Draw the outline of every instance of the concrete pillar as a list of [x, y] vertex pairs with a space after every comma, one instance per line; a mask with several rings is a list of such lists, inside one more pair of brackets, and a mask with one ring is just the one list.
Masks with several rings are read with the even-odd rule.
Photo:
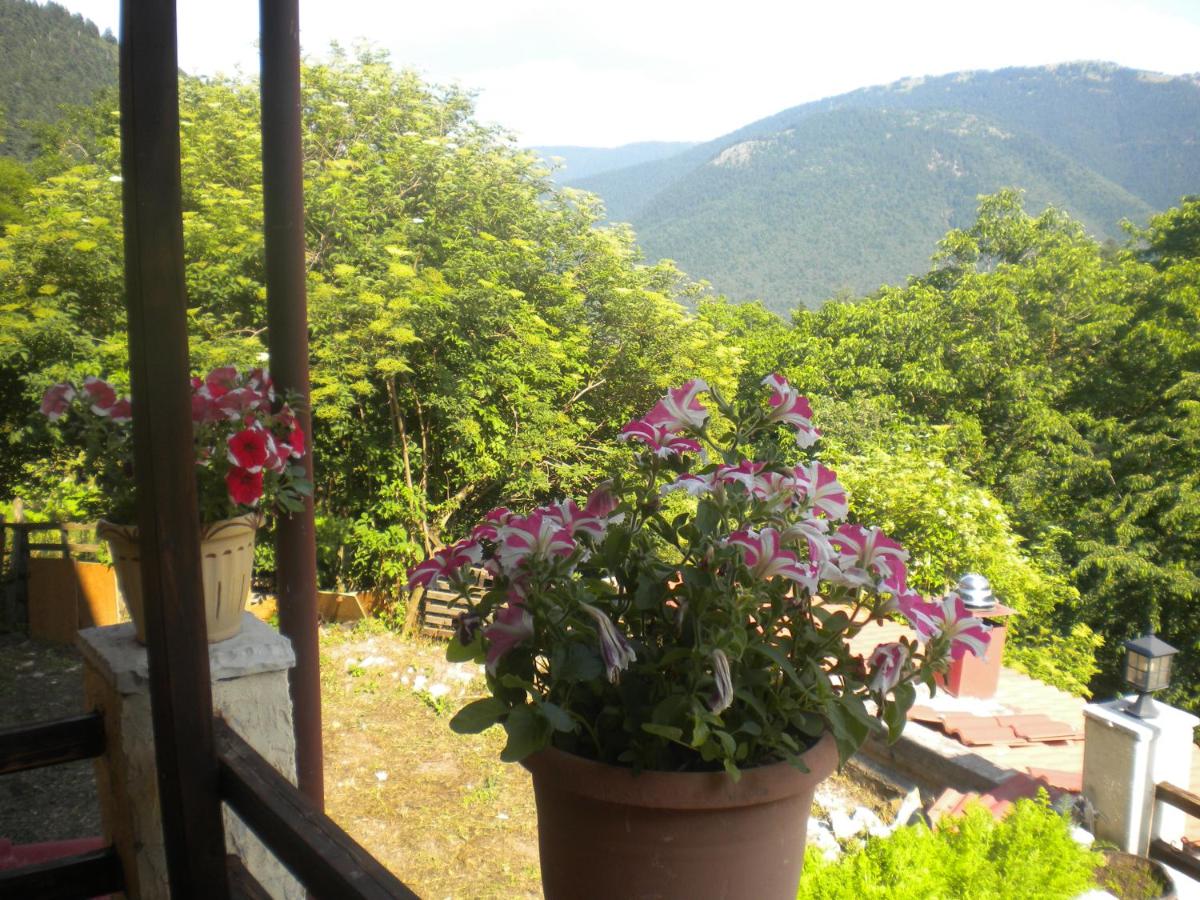
[[1085, 732], [1083, 793], [1096, 809], [1095, 835], [1099, 838], [1113, 843], [1126, 852], [1144, 855], [1153, 836], [1177, 843], [1184, 833], [1185, 817], [1182, 812], [1164, 805], [1156, 816], [1154, 796], [1156, 784], [1164, 781], [1188, 788], [1193, 748], [1192, 735], [1199, 718], [1161, 703], [1156, 704], [1159, 716], [1149, 719], [1136, 718], [1126, 711], [1135, 697], [1088, 705], [1084, 708]]
[[[145, 646], [136, 642], [132, 622], [119, 625], [81, 630], [77, 641], [83, 655], [86, 706], [103, 712], [107, 739], [106, 753], [95, 762], [97, 785], [105, 837], [118, 849], [128, 882], [127, 896], [133, 900], [170, 900], [159, 809]], [[287, 674], [296, 661], [289, 641], [248, 613], [244, 613], [242, 631], [235, 637], [209, 646], [214, 711], [221, 713], [234, 729], [288, 779], [295, 783], [295, 744]], [[238, 855], [269, 894], [276, 898], [303, 898], [303, 889], [228, 808], [224, 814], [228, 852]]]

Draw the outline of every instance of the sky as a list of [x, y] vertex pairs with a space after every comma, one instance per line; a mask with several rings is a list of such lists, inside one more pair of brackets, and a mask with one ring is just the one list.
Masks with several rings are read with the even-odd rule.
[[[301, 40], [305, 55], [319, 59], [335, 41], [349, 48], [362, 39], [389, 52], [395, 65], [414, 69], [433, 81], [476, 90], [479, 119], [504, 126], [522, 145], [614, 146], [642, 140], [705, 141], [796, 104], [906, 77], [1090, 59], [1171, 74], [1200, 72], [1200, 0], [875, 0], [742, 0], [717, 3], [704, 0], [449, 0], [413, 3], [400, 0], [300, 0]], [[251, 0], [178, 0], [180, 66], [191, 74], [257, 73], [257, 4]], [[58, 0], [63, 5], [118, 33], [118, 0]]]

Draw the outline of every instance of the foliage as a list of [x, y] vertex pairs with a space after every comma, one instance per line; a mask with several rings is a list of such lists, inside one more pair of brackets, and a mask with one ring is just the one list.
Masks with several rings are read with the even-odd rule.
[[920, 591], [938, 593], [946, 591], [967, 571], [976, 571], [988, 578], [997, 596], [1019, 613], [1009, 625], [1014, 644], [1007, 651], [1005, 660], [1039, 678], [1076, 694], [1085, 694], [1097, 668], [1094, 657], [1099, 641], [1080, 621], [1080, 595], [1064, 575], [1027, 554], [1003, 504], [993, 494], [930, 453], [930, 443], [923, 444], [923, 453], [911, 448], [890, 453], [877, 448], [861, 456], [849, 456], [837, 466], [855, 507], [856, 517], [876, 523], [909, 549], [909, 582]]
[[[500, 496], [536, 503], [576, 490], [624, 465], [605, 440], [664, 387], [691, 371], [726, 386], [741, 362], [715, 329], [688, 316], [680, 302], [696, 289], [671, 265], [644, 266], [628, 229], [600, 229], [594, 200], [554, 188], [533, 155], [514, 149], [500, 132], [474, 122], [469, 96], [394, 70], [380, 55], [335, 53], [329, 64], [304, 66], [305, 174], [317, 514], [343, 524], [322, 536], [346, 543], [321, 547], [322, 578], [351, 586], [391, 588], [412, 561], [456, 537]], [[21, 493], [32, 505], [50, 486], [24, 466], [52, 454], [52, 446], [28, 425], [45, 385], [102, 371], [119, 382], [127, 359], [122, 280], [119, 156], [113, 95], [61, 123], [37, 168], [43, 175], [30, 191], [24, 223], [9, 225], [0, 242], [0, 428], [8, 446], [0, 456], [0, 496]], [[256, 85], [224, 79], [183, 78], [180, 82], [184, 230], [192, 366], [203, 371], [218, 365], [255, 366], [265, 349], [258, 99]]]
[[633, 223], [650, 258], [668, 257], [730, 296], [760, 298], [777, 313], [876, 290], [881, 284], [899, 284], [924, 270], [930, 252], [946, 227], [969, 227], [977, 197], [1013, 184], [1025, 188], [1032, 206], [1064, 208], [1100, 237], [1119, 238], [1122, 217], [1140, 220], [1200, 185], [1200, 159], [1193, 151], [1194, 124], [1200, 114], [1200, 82], [1193, 76], [1167, 78], [1104, 64], [1080, 64], [949, 74], [860, 90], [788, 109], [676, 155], [577, 180], [570, 178], [571, 152], [566, 152], [568, 181], [603, 197], [613, 220]]
[[[291, 405], [297, 398], [277, 395], [270, 378], [260, 368], [244, 374], [228, 367], [214, 370], [205, 379], [193, 378], [190, 393], [198, 503], [202, 522], [213, 522], [240, 515], [261, 506], [284, 512], [298, 512], [311, 489], [302, 460], [306, 451], [305, 437]], [[78, 389], [68, 381], [53, 385], [44, 394], [40, 411], [66, 435], [70, 453], [82, 445], [79, 472], [88, 477], [93, 490], [90, 515], [102, 515], [116, 523], [133, 523], [136, 516], [134, 489], [135, 475], [132, 427], [132, 403], [105, 380], [89, 376]]]
[[[54, 2], [41, 4], [30, 0], [0, 0], [0, 59], [4, 59], [4, 74], [0, 81], [0, 123], [7, 123], [0, 131], [0, 154], [28, 160], [36, 153], [38, 125], [54, 122], [60, 115], [60, 105], [89, 103], [99, 88], [116, 85], [118, 73], [116, 39], [109, 33], [101, 34], [92, 22]], [[0, 210], [0, 224], [5, 219]]]
[[935, 831], [923, 825], [904, 827], [885, 838], [872, 838], [862, 847], [831, 863], [814, 847], [807, 852], [798, 897], [804, 900], [954, 900], [1025, 900], [1034, 896], [1043, 900], [1069, 900], [1094, 887], [1093, 871], [1101, 861], [1100, 855], [1078, 845], [1071, 836], [1069, 819], [1049, 808], [1044, 795], [1038, 801], [1018, 799], [1002, 821], [996, 822], [990, 811], [979, 805], [969, 807], [962, 818], [942, 821]]
[[[1173, 699], [1195, 709], [1200, 703], [1200, 617], [1195, 549], [1200, 544], [1197, 482], [1200, 349], [1200, 293], [1195, 247], [1196, 198], [1152, 220], [1125, 249], [1103, 249], [1060, 210], [1027, 215], [1018, 192], [982, 197], [975, 224], [946, 234], [930, 272], [902, 288], [885, 288], [872, 297], [797, 313], [787, 335], [714, 302], [701, 307], [700, 317], [740, 328], [758, 363], [777, 368], [810, 397], [819, 413], [839, 428], [827, 451], [879, 518], [896, 523], [895, 536], [915, 549], [928, 548], [931, 577], [949, 579], [967, 569], [981, 569], [998, 582], [1000, 599], [1021, 609], [1010, 658], [1027, 670], [1069, 689], [1078, 689], [1095, 664], [1102, 670], [1088, 685], [1099, 692], [1119, 688], [1121, 641], [1153, 627], [1180, 650]], [[923, 491], [941, 499], [948, 518], [926, 519], [907, 512]], [[985, 525], [966, 553], [947, 555], [947, 533], [968, 534]], [[917, 449], [934, 459], [933, 468], [904, 464]], [[994, 500], [1003, 522], [978, 513]], [[882, 477], [897, 461], [900, 477]]]
[[[509, 736], [503, 759], [516, 760], [549, 745], [612, 764], [666, 771], [724, 769], [736, 778], [742, 768], [785, 760], [803, 768], [802, 754], [828, 729], [844, 762], [874, 731], [898, 738], [919, 681], [933, 688], [934, 675], [967, 652], [982, 653], [988, 644], [985, 629], [953, 594], [940, 604], [924, 602], [906, 583], [905, 551], [878, 529], [840, 523], [847, 513], [846, 496], [834, 473], [817, 463], [787, 464], [778, 449], [780, 425], [801, 449], [817, 440], [807, 401], [773, 375], [769, 408], [759, 401], [736, 410], [701, 380], [670, 391], [647, 415], [628, 424], [621, 435], [641, 447], [632, 475], [595, 490], [583, 509], [569, 500], [519, 517], [499, 508], [467, 538], [414, 569], [413, 586], [445, 577], [468, 603], [448, 658], [485, 660], [491, 696], [464, 707], [451, 725], [470, 734], [500, 722]], [[848, 643], [864, 626], [892, 614], [905, 616], [919, 637], [877, 646], [867, 664]], [[671, 518], [659, 498], [678, 490], [699, 500]], [[473, 567], [482, 561], [493, 582], [478, 602], [472, 602]], [[725, 417], [714, 420], [697, 398], [706, 391]], [[745, 453], [774, 443], [777, 449], [748, 458]]]

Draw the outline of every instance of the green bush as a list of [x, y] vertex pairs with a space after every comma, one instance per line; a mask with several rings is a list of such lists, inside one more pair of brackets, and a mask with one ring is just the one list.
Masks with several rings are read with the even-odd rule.
[[989, 811], [981, 806], [970, 807], [962, 818], [945, 821], [934, 831], [922, 825], [901, 828], [887, 838], [872, 838], [861, 848], [832, 863], [817, 848], [809, 848], [798, 895], [801, 900], [987, 900], [1051, 900], [1073, 898], [1094, 886], [1093, 870], [1101, 860], [1100, 855], [1078, 845], [1071, 837], [1069, 819], [1050, 809], [1044, 795], [1037, 801], [1019, 799], [1002, 822], [996, 822]]

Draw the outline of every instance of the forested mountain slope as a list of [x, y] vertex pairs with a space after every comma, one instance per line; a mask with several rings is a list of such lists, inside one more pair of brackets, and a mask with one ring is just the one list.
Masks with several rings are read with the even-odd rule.
[[612, 220], [632, 222], [650, 258], [669, 257], [731, 296], [762, 298], [779, 312], [799, 304], [816, 305], [837, 292], [863, 293], [923, 270], [939, 233], [969, 223], [977, 195], [1008, 187], [1025, 188], [1030, 207], [1057, 204], [1078, 217], [1100, 238], [1119, 237], [1121, 217], [1144, 221], [1147, 210], [1166, 206], [1200, 189], [1200, 80], [1194, 77], [1170, 78], [1096, 62], [911, 79], [795, 107], [674, 156], [572, 182], [603, 197]]
[[118, 71], [116, 39], [109, 33], [102, 35], [93, 23], [52, 2], [43, 6], [28, 0], [0, 0], [0, 124], [0, 154], [26, 159], [31, 158], [36, 147], [30, 123], [47, 123], [57, 120], [61, 104], [83, 104], [91, 101], [99, 89], [117, 84]]

